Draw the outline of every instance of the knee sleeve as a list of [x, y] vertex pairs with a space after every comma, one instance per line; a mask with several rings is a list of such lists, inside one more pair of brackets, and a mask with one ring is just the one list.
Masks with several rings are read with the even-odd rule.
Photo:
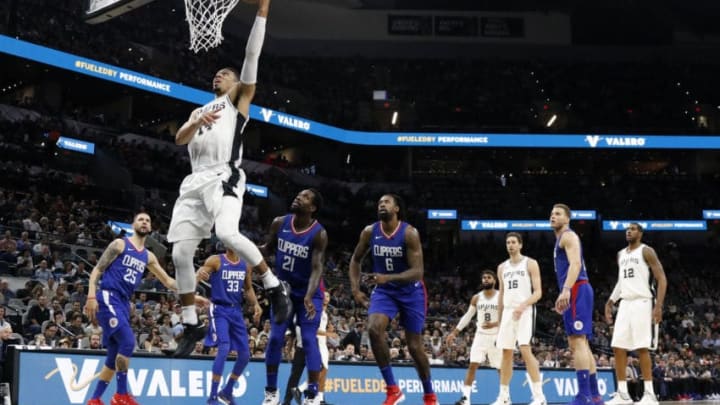
[[235, 375], [240, 376], [246, 367], [249, 361], [249, 350], [240, 350], [237, 354], [237, 358], [234, 364], [232, 372]]
[[215, 230], [217, 236], [225, 246], [230, 248], [253, 267], [259, 265], [263, 259], [259, 250], [255, 244], [239, 232], [239, 223], [242, 204], [237, 197], [224, 196], [221, 210], [215, 221]]
[[195, 270], [193, 260], [196, 248], [201, 240], [193, 239], [191, 240], [184, 240], [176, 242], [173, 246], [172, 256], [176, 271], [176, 281], [179, 294], [192, 293], [195, 291], [196, 282], [195, 277]]
[[303, 328], [301, 325], [301, 332], [303, 347], [306, 357], [306, 362], [308, 371], [316, 372], [321, 370], [322, 366], [317, 338], [317, 330], [314, 328]]
[[228, 342], [220, 342], [217, 347], [217, 351], [214, 362], [213, 361], [212, 371], [214, 375], [222, 375], [225, 362], [230, 350], [230, 346]]

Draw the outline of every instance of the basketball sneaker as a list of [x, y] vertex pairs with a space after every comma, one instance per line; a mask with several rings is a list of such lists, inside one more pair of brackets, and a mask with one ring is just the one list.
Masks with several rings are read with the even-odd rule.
[[232, 395], [227, 395], [225, 392], [221, 391], [218, 394], [218, 399], [223, 403], [227, 405], [236, 405], [236, 403], [233, 398]]
[[512, 403], [509, 396], [505, 397], [499, 396], [497, 398], [491, 405], [511, 405]]
[[437, 400], [437, 395], [434, 393], [423, 394], [423, 399], [424, 405], [439, 405], [438, 398]]
[[471, 405], [467, 397], [463, 396], [460, 400], [456, 401], [454, 405]]
[[393, 405], [398, 404], [404, 401], [405, 397], [404, 395], [397, 385], [386, 386], [386, 394], [387, 392], [386, 398], [382, 405]]
[[272, 391], [268, 390], [266, 386], [264, 398], [262, 405], [279, 405], [280, 402], [279, 397], [278, 390], [276, 389]]
[[645, 392], [642, 398], [637, 402], [635, 402], [635, 405], [658, 405], [659, 403], [656, 397], [653, 393], [647, 392]]
[[93, 399], [90, 399], [87, 403], [86, 405], [105, 405], [102, 401], [101, 399], [97, 398]]
[[592, 401], [590, 397], [581, 394], [577, 394], [573, 399], [572, 401], [567, 404], [569, 405], [592, 405]]
[[270, 299], [274, 322], [277, 324], [285, 324], [293, 310], [293, 305], [290, 296], [290, 287], [288, 283], [281, 280], [278, 286], [266, 290]]
[[216, 399], [209, 398], [206, 403], [206, 405], [222, 405], [221, 402], [220, 402]]
[[632, 405], [634, 400], [630, 397], [628, 393], [620, 392], [619, 391], [612, 394], [611, 395], [612, 398], [604, 403], [607, 405]]
[[596, 395], [591, 398], [593, 405], [605, 405], [605, 401], [603, 399], [602, 395]]
[[116, 393], [116, 395], [115, 393], [111, 399], [110, 404], [111, 405], [140, 405], [136, 401], [133, 396], [128, 393], [124, 394], [120, 394]]
[[195, 348], [195, 343], [200, 340], [204, 339], [207, 332], [207, 327], [203, 324], [199, 323], [194, 325], [184, 324], [184, 331], [180, 341], [173, 355], [176, 358], [181, 358], [189, 356]]
[[547, 405], [547, 402], [545, 397], [544, 395], [542, 396], [533, 397], [531, 403], [530, 401], [529, 405]]

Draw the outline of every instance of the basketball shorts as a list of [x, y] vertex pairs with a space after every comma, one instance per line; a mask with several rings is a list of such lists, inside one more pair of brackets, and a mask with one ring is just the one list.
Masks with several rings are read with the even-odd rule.
[[652, 318], [653, 300], [649, 298], [638, 298], [636, 299], [623, 299], [620, 301], [613, 332], [611, 346], [627, 350], [632, 350], [644, 348], [655, 350], [657, 347], [658, 325], [653, 322]]
[[525, 309], [525, 310], [517, 321], [513, 319], [513, 307], [504, 308], [501, 319], [497, 337], [496, 346], [501, 350], [506, 349], [513, 350], [516, 346], [529, 345], [534, 334], [535, 314], [536, 313], [535, 306], [532, 306]]
[[240, 211], [242, 207], [242, 200], [246, 185], [246, 177], [243, 170], [238, 169], [238, 174], [233, 175], [228, 165], [220, 165], [214, 170], [210, 169], [187, 175], [180, 186], [180, 194], [174, 205], [171, 221], [167, 237], [169, 242], [173, 243], [182, 240], [205, 239], [210, 237], [215, 220], [221, 211], [223, 196], [230, 191], [235, 195], [240, 202]]
[[124, 328], [131, 329], [129, 311], [129, 299], [121, 296], [117, 292], [108, 290], [99, 290], [97, 294], [98, 306], [98, 311], [96, 315], [98, 320], [98, 324], [102, 327], [102, 342], [104, 347], [108, 347], [111, 341], [113, 335]]
[[568, 309], [563, 313], [563, 318], [565, 330], [568, 336], [577, 335], [584, 335], [590, 340], [593, 334], [592, 319], [593, 312], [594, 294], [592, 286], [587, 281], [583, 280], [575, 283], [571, 290], [570, 305]]
[[501, 365], [502, 351], [496, 345], [496, 341], [497, 335], [492, 334], [476, 333], [471, 347], [470, 356], [470, 362], [481, 364], [487, 359], [490, 366], [499, 370]]
[[391, 320], [399, 313], [400, 317], [399, 321], [406, 331], [419, 334], [423, 332], [427, 306], [427, 295], [424, 283], [419, 281], [400, 289], [379, 287], [375, 288], [370, 297], [370, 303], [368, 311], [368, 315], [375, 313], [379, 313], [385, 315]]
[[232, 306], [224, 306], [215, 304], [211, 304], [209, 312], [210, 314], [210, 321], [205, 341], [206, 346], [214, 347], [222, 343], [229, 343], [230, 349], [239, 352], [249, 352], [247, 328], [244, 321], [242, 307]]

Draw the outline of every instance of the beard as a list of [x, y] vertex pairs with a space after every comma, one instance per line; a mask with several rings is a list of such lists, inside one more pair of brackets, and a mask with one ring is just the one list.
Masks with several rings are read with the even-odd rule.
[[495, 283], [492, 283], [488, 284], [482, 283], [481, 286], [481, 290], [493, 289], [495, 285]]
[[290, 208], [290, 212], [294, 214], [301, 214], [302, 212], [302, 210], [300, 206], [298, 205], [291, 205]]
[[151, 231], [150, 230], [134, 229], [135, 234], [141, 237], [145, 237], [151, 233]]
[[393, 218], [391, 213], [386, 211], [387, 212], [378, 212], [378, 218], [382, 221], [388, 221]]

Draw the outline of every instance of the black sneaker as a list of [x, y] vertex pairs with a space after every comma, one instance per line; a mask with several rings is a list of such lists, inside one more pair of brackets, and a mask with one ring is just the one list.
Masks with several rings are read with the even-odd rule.
[[207, 332], [207, 326], [199, 323], [194, 325], [184, 324], [184, 331], [180, 341], [172, 357], [177, 358], [181, 358], [189, 356], [194, 349], [196, 341], [203, 340]]
[[292, 390], [292, 394], [293, 398], [298, 405], [301, 405], [302, 403], [302, 392], [296, 387], [295, 386]]
[[289, 318], [293, 310], [293, 305], [290, 296], [290, 287], [288, 283], [281, 280], [279, 285], [273, 288], [266, 290], [270, 299], [274, 322], [277, 324], [285, 324]]

